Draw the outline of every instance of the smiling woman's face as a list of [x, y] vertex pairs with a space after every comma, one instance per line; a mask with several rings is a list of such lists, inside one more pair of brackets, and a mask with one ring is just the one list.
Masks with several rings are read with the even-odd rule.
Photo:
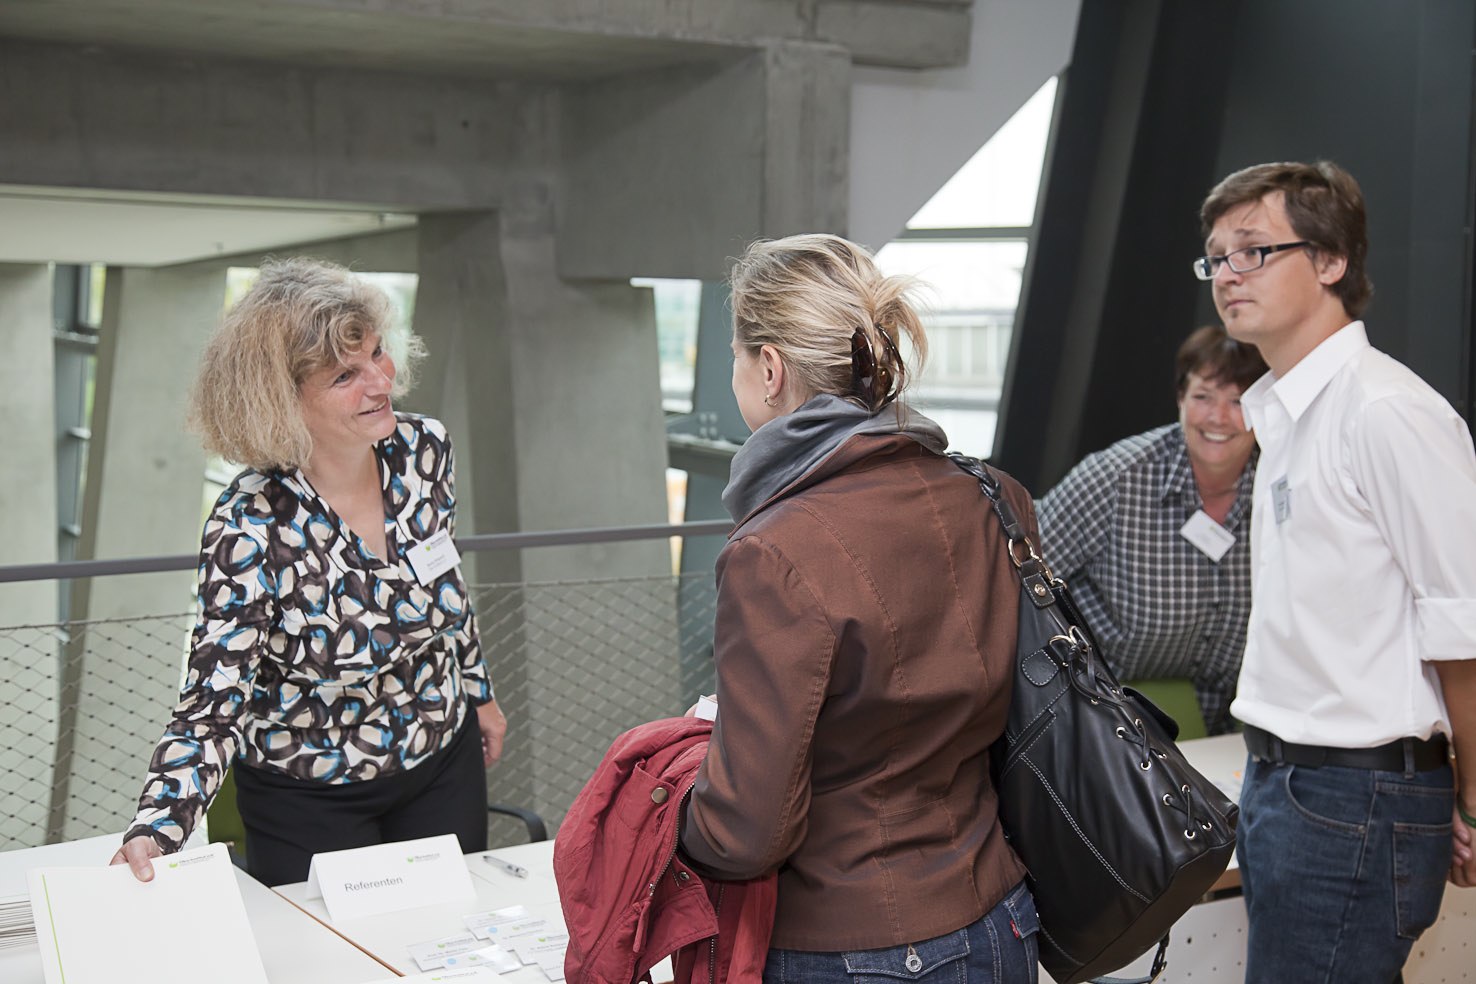
[[394, 362], [385, 351], [378, 335], [369, 334], [358, 351], [348, 356], [344, 364], [326, 367], [307, 378], [300, 387], [299, 396], [303, 420], [316, 446], [340, 448], [373, 444], [389, 436], [396, 426], [391, 398], [396, 372]]
[[1191, 461], [1199, 466], [1220, 470], [1239, 470], [1243, 468], [1254, 447], [1254, 434], [1245, 427], [1240, 405], [1242, 388], [1232, 383], [1206, 379], [1195, 372], [1190, 372], [1178, 402], [1179, 416]]

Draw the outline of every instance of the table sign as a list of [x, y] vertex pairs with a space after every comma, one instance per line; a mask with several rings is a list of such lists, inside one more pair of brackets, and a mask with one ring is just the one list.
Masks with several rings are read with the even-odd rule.
[[306, 894], [307, 898], [322, 898], [332, 922], [337, 922], [436, 904], [474, 901], [476, 895], [456, 835], [446, 835], [315, 854], [311, 863]]

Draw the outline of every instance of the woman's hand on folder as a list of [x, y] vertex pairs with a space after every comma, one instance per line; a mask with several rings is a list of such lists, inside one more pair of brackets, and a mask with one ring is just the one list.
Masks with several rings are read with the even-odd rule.
[[151, 881], [153, 877], [152, 858], [162, 857], [162, 852], [152, 838], [147, 836], [137, 836], [125, 842], [111, 859], [110, 864], [114, 865], [126, 863], [131, 869], [135, 877], [142, 882]]

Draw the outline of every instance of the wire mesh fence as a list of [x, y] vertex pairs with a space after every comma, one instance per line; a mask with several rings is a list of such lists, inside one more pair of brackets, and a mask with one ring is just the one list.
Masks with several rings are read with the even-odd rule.
[[[715, 598], [711, 573], [473, 586], [483, 648], [510, 728], [505, 754], [488, 776], [492, 800], [537, 810], [553, 830], [615, 736], [642, 721], [681, 714], [698, 693], [712, 690], [711, 643]], [[146, 765], [177, 696], [194, 612], [0, 628], [0, 850], [121, 831], [133, 816]], [[519, 841], [526, 836], [517, 820], [493, 816], [489, 825], [493, 844]]]

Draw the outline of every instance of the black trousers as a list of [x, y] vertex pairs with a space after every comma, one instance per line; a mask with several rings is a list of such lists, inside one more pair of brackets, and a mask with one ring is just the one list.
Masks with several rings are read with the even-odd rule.
[[464, 854], [487, 849], [487, 785], [476, 715], [473, 710], [448, 747], [408, 771], [363, 781], [334, 784], [306, 781], [235, 762], [238, 807], [245, 829], [247, 871], [256, 879], [270, 886], [306, 880], [313, 854], [450, 833], [457, 834]]

